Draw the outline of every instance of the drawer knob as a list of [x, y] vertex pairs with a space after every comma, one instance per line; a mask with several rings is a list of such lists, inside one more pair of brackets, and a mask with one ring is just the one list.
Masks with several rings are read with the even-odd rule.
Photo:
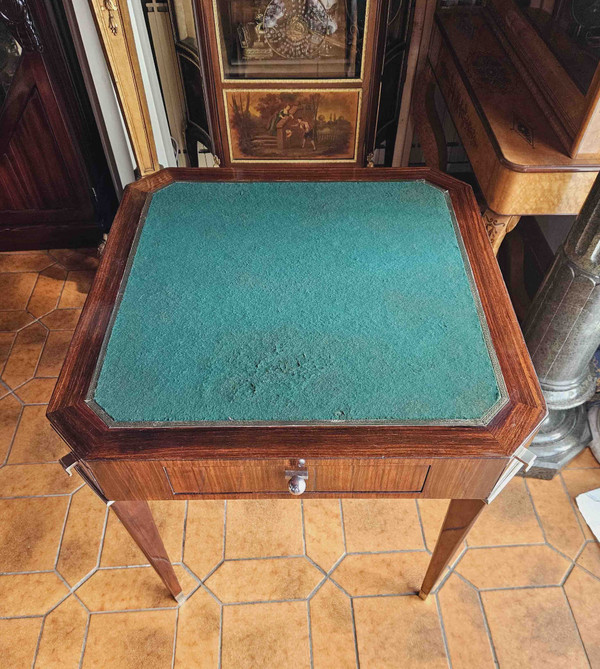
[[297, 496], [302, 494], [306, 489], [306, 480], [298, 475], [294, 475], [289, 481], [288, 485], [290, 493]]

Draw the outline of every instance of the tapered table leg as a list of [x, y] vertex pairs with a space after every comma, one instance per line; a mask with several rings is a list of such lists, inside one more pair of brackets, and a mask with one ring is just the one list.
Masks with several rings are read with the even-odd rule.
[[172, 566], [154, 520], [149, 506], [146, 501], [116, 501], [112, 504], [112, 508], [118, 517], [175, 599], [181, 601], [183, 592]]
[[426, 599], [459, 547], [486, 504], [483, 500], [471, 499], [453, 499], [450, 503], [419, 594], [422, 599]]

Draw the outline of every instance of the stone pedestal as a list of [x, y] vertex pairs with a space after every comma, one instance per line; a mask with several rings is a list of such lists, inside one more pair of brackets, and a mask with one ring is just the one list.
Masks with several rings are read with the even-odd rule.
[[583, 403], [594, 394], [594, 379], [591, 360], [600, 343], [600, 178], [597, 178], [591, 191], [563, 246], [559, 249], [553, 265], [536, 296], [524, 324], [523, 331], [547, 404], [549, 413], [531, 447], [537, 458], [535, 465], [526, 475], [541, 478], [551, 478], [586, 446], [591, 437]]

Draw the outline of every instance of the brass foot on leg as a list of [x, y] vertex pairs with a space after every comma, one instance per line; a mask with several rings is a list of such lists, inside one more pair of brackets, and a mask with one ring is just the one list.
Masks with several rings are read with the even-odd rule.
[[419, 598], [423, 599], [421, 600], [426, 600], [428, 596], [428, 593], [424, 593], [423, 590], [420, 590], [418, 594]]

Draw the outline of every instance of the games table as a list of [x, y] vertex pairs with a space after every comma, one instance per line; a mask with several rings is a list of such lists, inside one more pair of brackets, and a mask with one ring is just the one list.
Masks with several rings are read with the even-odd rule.
[[546, 413], [542, 395], [470, 188], [446, 175], [429, 169], [316, 168], [287, 171], [272, 166], [258, 169], [167, 169], [128, 185], [48, 410], [49, 420], [72, 449], [62, 465], [77, 472], [116, 513], [175, 598], [182, 593], [146, 500], [303, 497], [379, 497], [450, 498], [451, 502], [419, 595], [425, 598], [484, 507], [531, 457], [525, 448]]

